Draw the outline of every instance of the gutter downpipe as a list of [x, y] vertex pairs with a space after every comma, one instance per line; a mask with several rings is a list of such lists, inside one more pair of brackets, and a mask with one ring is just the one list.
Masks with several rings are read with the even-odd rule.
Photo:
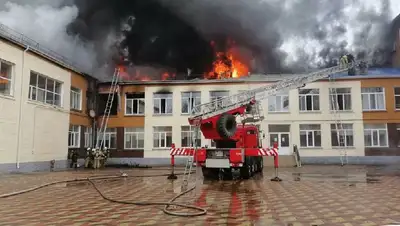
[[21, 71], [21, 79], [20, 94], [20, 98], [19, 96], [20, 102], [18, 120], [17, 142], [16, 164], [16, 168], [19, 169], [20, 169], [20, 145], [21, 129], [22, 115], [23, 99], [23, 94], [24, 88], [23, 90], [24, 85], [23, 83], [24, 79], [25, 57], [26, 52], [31, 48], [29, 47], [31, 46], [27, 45], [26, 49], [23, 51]]

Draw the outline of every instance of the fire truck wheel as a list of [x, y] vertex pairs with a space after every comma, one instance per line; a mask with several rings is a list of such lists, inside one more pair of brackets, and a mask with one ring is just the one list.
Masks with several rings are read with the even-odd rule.
[[217, 124], [216, 126], [218, 134], [223, 138], [228, 138], [233, 137], [236, 131], [236, 117], [230, 114], [224, 114], [222, 115], [221, 115], [217, 122]]
[[202, 171], [204, 179], [218, 179], [219, 173], [219, 169], [217, 168], [210, 168], [202, 167]]
[[246, 157], [244, 162], [243, 167], [240, 168], [240, 175], [242, 179], [248, 179], [252, 176], [253, 172], [252, 171], [252, 167], [251, 162], [252, 162], [249, 157]]

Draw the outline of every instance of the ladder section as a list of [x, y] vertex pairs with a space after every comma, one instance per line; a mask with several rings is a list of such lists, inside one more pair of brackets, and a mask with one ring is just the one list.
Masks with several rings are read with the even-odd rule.
[[[96, 149], [100, 149], [104, 144], [104, 135], [107, 128], [109, 118], [112, 106], [114, 100], [115, 94], [118, 90], [118, 84], [120, 72], [120, 68], [116, 68], [113, 75], [109, 92], [104, 112], [99, 129], [96, 141], [96, 145], [95, 147]], [[101, 136], [103, 136], [102, 140]]]
[[[337, 88], [336, 87], [334, 88], [330, 88], [329, 90], [331, 98], [331, 109], [333, 114], [336, 133], [336, 138], [338, 143], [338, 147], [340, 152], [340, 158], [342, 167], [345, 163], [348, 164], [347, 151], [346, 147], [345, 138], [346, 136], [344, 127], [342, 122], [340, 118], [340, 111], [339, 107], [338, 98]], [[334, 82], [334, 78], [330, 77], [330, 81], [332, 85]]]
[[309, 83], [311, 83], [327, 77], [330, 75], [346, 71], [354, 65], [356, 64], [354, 63], [346, 65], [340, 65], [322, 70], [312, 73], [306, 75], [298, 76], [293, 78], [285, 79], [269, 85], [251, 90], [246, 91], [238, 94], [227, 97], [221, 98], [208, 103], [198, 105], [193, 108], [193, 116], [189, 119], [204, 119], [218, 115], [237, 108], [249, 103], [250, 99], [256, 98], [257, 100], [261, 100], [267, 98], [268, 96], [275, 95], [279, 92], [282, 92], [301, 87]]
[[[188, 189], [188, 185], [191, 175], [193, 169], [194, 161], [194, 156], [196, 155], [198, 147], [197, 146], [197, 139], [200, 139], [200, 137], [198, 137], [200, 129], [198, 126], [195, 126], [195, 128], [191, 137], [192, 139], [190, 143], [191, 143], [191, 147], [193, 147], [194, 151], [192, 155], [188, 156], [186, 161], [185, 168], [183, 176], [183, 180], [181, 188], [182, 192], [186, 191]], [[196, 171], [198, 167], [197, 166]]]

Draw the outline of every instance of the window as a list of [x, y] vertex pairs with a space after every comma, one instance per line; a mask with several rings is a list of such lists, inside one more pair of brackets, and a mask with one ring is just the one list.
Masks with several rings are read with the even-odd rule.
[[387, 147], [388, 145], [388, 137], [387, 128], [386, 124], [365, 124], [364, 127], [364, 134], [365, 146], [368, 147]]
[[172, 93], [154, 93], [153, 101], [154, 105], [154, 114], [172, 114], [173, 109], [172, 104]]
[[[219, 99], [226, 97], [230, 96], [229, 95], [229, 91], [210, 91], [210, 102], [212, 102]], [[219, 107], [217, 102], [217, 105], [213, 107], [217, 108]]]
[[[193, 147], [198, 146], [196, 147], [201, 147], [201, 134], [200, 130], [198, 130], [197, 137], [195, 138], [195, 127], [191, 126], [181, 126], [181, 147]], [[196, 144], [194, 143], [194, 139], [197, 139], [196, 140]]]
[[13, 95], [12, 90], [13, 92], [12, 85], [12, 64], [8, 63], [5, 62], [0, 60], [0, 94], [7, 95]]
[[289, 110], [289, 95], [287, 94], [276, 94], [278, 95], [268, 97], [268, 111], [271, 112], [288, 112]]
[[348, 111], [351, 110], [352, 106], [351, 99], [351, 88], [332, 88], [328, 91], [330, 91], [329, 101], [330, 105], [330, 110], [344, 111]]
[[385, 99], [384, 94], [385, 96], [384, 88], [380, 87], [370, 87], [368, 88], [362, 88], [361, 93], [362, 91], [362, 106], [364, 111], [375, 110], [385, 110], [386, 106], [385, 105]]
[[125, 96], [126, 103], [125, 106], [125, 114], [128, 115], [143, 115], [145, 111], [145, 94], [143, 93], [127, 93]]
[[74, 125], [70, 125], [69, 132], [68, 144], [69, 148], [79, 148], [80, 146], [80, 126]]
[[102, 148], [106, 147], [111, 149], [115, 149], [117, 146], [117, 135], [116, 128], [107, 128], [104, 134], [100, 134], [99, 132], [100, 140], [100, 141], [103, 140], [103, 143], [101, 147]]
[[395, 100], [395, 108], [396, 110], [400, 110], [400, 87], [396, 87], [394, 88]]
[[49, 78], [31, 71], [30, 75], [29, 98], [30, 100], [37, 101], [47, 104], [57, 106], [61, 106], [61, 83]]
[[300, 111], [318, 111], [320, 110], [319, 89], [300, 89], [299, 92], [299, 107]]
[[309, 124], [311, 125], [302, 124], [304, 125], [300, 125], [300, 146], [303, 147], [321, 147], [321, 129], [320, 125], [316, 124]]
[[201, 104], [201, 92], [182, 92], [181, 101], [181, 113], [184, 114], [191, 114], [194, 107]]
[[82, 98], [82, 93], [80, 89], [73, 87], [71, 87], [70, 96], [70, 108], [76, 110], [82, 110], [81, 107]]
[[400, 147], [400, 124], [398, 124], [396, 125], [397, 135], [397, 146]]
[[332, 147], [353, 147], [354, 145], [353, 125], [351, 124], [342, 124], [341, 126], [336, 124], [331, 124], [331, 143]]
[[93, 131], [91, 127], [86, 127], [85, 130], [84, 137], [85, 141], [85, 145], [86, 149], [88, 147], [92, 147], [94, 146], [93, 141], [93, 134], [92, 130]]
[[153, 127], [153, 147], [156, 148], [170, 148], [172, 144], [172, 127], [170, 126], [161, 126], [157, 127]]
[[125, 142], [124, 149], [144, 149], [144, 128], [125, 128]]

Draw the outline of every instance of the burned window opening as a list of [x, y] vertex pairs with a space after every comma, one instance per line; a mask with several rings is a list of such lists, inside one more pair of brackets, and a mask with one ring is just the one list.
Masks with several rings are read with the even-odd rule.
[[[104, 115], [107, 102], [109, 94], [107, 93], [105, 94], [99, 94], [99, 103], [98, 114], [99, 116], [103, 116]], [[115, 94], [113, 101], [111, 105], [110, 115], [117, 115], [118, 113], [119, 98], [117, 94]]]

